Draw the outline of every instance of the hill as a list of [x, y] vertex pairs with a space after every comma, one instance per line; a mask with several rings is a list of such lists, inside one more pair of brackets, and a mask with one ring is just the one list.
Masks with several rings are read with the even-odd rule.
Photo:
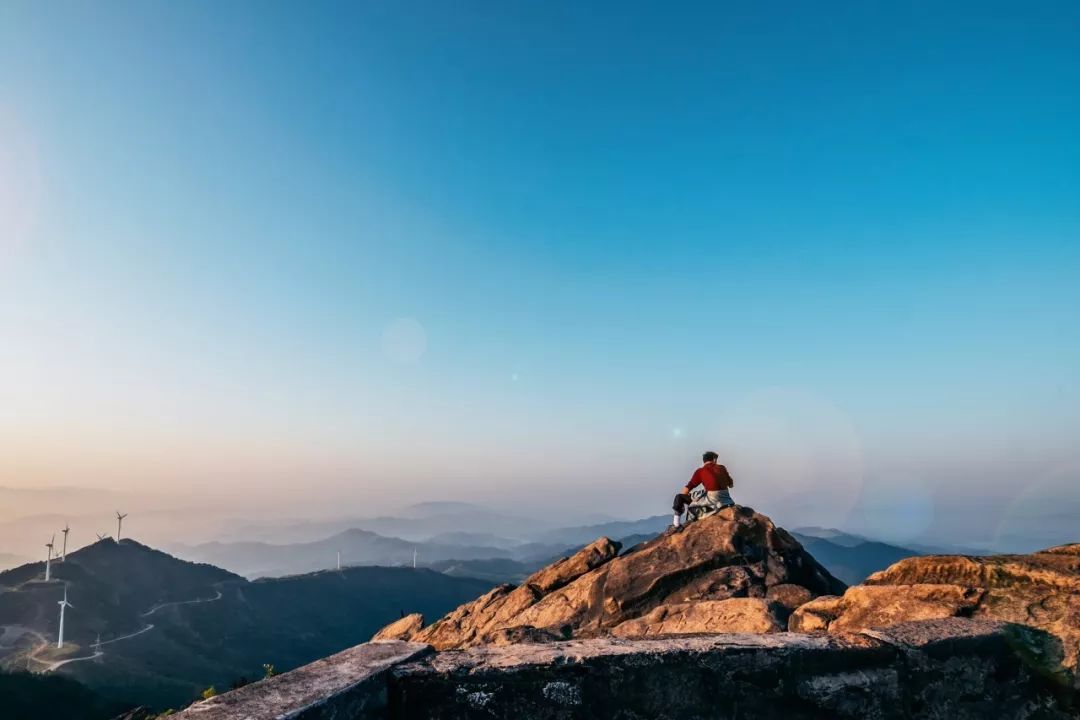
[[66, 562], [52, 562], [52, 582], [43, 582], [45, 562], [32, 563], [0, 573], [0, 586], [9, 590], [0, 594], [0, 625], [20, 625], [32, 628], [51, 637], [55, 636], [58, 622], [57, 603], [63, 596], [66, 584], [71, 603], [77, 607], [67, 628], [68, 641], [87, 647], [100, 636], [103, 641], [140, 630], [144, 625], [142, 613], [156, 605], [212, 596], [220, 583], [241, 580], [239, 576], [216, 567], [183, 561], [129, 539], [117, 543], [110, 538], [100, 541], [68, 555]]
[[[129, 701], [160, 708], [184, 705], [210, 685], [226, 688], [242, 678], [260, 678], [265, 662], [282, 671], [365, 640], [380, 626], [404, 613], [419, 611], [440, 614], [491, 587], [487, 581], [449, 576], [423, 569], [363, 567], [255, 582], [209, 565], [186, 562], [131, 540], [106, 540], [69, 555], [66, 563], [54, 563], [52, 582], [42, 581], [43, 563], [31, 564], [0, 574], [0, 644], [0, 661], [7, 667], [49, 671], [77, 679], [107, 699]], [[66, 617], [66, 643], [63, 651], [53, 648], [58, 618], [57, 605], [66, 585], [71, 606]]]
[[425, 569], [368, 567], [356, 567], [283, 578], [222, 584], [220, 597], [211, 602], [166, 606], [153, 615], [154, 630], [111, 648], [106, 663], [83, 663], [65, 668], [74, 677], [109, 696], [129, 698], [152, 707], [174, 707], [190, 701], [209, 685], [220, 689], [262, 676], [264, 663], [284, 671], [362, 642], [389, 620], [410, 612], [444, 612], [488, 589], [491, 584], [470, 578], [456, 578]]

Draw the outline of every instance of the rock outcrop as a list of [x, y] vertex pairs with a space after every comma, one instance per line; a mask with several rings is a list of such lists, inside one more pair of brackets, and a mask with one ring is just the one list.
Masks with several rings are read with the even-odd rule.
[[622, 637], [715, 632], [776, 632], [785, 628], [791, 609], [818, 596], [841, 594], [846, 587], [815, 561], [791, 535], [751, 509], [736, 506], [641, 544], [620, 555], [618, 545], [605, 537], [529, 577], [521, 586], [501, 585], [419, 631], [403, 633], [386, 628], [397, 639], [427, 643], [440, 650], [525, 641], [544, 641], [601, 636], [611, 633]]
[[826, 631], [836, 633], [887, 627], [906, 621], [958, 617], [996, 620], [1024, 625], [1050, 633], [1055, 640], [1045, 645], [1038, 660], [1049, 673], [1064, 673], [1063, 681], [1079, 687], [1077, 668], [1080, 651], [1080, 544], [1057, 547], [1028, 555], [1010, 555], [979, 557], [953, 556], [916, 557], [904, 560], [868, 578], [865, 585], [850, 588], [840, 597], [819, 597], [799, 607], [789, 620], [789, 630], [801, 632]]
[[419, 613], [414, 613], [404, 616], [398, 620], [384, 627], [373, 636], [372, 641], [405, 640], [417, 634], [424, 627], [424, 616]]
[[388, 717], [409, 720], [488, 718], [540, 719], [579, 718], [622, 720], [629, 718], [698, 718], [904, 720], [914, 718], [962, 720], [1011, 719], [1065, 720], [1071, 716], [1067, 704], [1055, 694], [1053, 685], [1031, 669], [1014, 650], [1014, 629], [1002, 623], [952, 619], [899, 625], [870, 635], [861, 633], [812, 636], [789, 633], [765, 635], [732, 634], [628, 640], [604, 638], [502, 647], [487, 646], [441, 653], [395, 667], [389, 678]]

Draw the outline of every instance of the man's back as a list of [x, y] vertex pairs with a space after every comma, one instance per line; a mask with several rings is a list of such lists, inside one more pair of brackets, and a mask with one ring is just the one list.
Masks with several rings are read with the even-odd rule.
[[700, 484], [708, 493], [732, 488], [734, 484], [733, 479], [724, 465], [717, 463], [707, 463], [695, 471], [687, 488], [692, 489]]

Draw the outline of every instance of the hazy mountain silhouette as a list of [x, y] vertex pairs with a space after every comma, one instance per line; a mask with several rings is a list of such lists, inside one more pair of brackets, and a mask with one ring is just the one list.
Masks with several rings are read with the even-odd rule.
[[343, 517], [330, 520], [275, 522], [236, 525], [224, 539], [229, 542], [240, 540], [284, 544], [311, 542], [352, 529], [360, 529], [386, 536], [399, 538], [413, 542], [420, 542], [442, 534], [462, 532], [464, 527], [471, 531], [516, 541], [530, 540], [544, 531], [557, 526], [548, 520], [507, 514], [472, 504], [455, 502], [428, 502], [409, 506], [392, 515]]
[[599, 537], [620, 538], [635, 535], [654, 535], [666, 529], [671, 524], [671, 514], [666, 514], [630, 521], [612, 521], [599, 524], [559, 528], [542, 533], [536, 539], [542, 543], [546, 543], [578, 546], [588, 544]]
[[863, 582], [870, 574], [885, 569], [899, 560], [921, 554], [915, 550], [861, 538], [838, 531], [828, 539], [805, 534], [795, 531], [791, 533], [803, 546], [809, 552], [834, 575], [848, 585], [854, 585]]
[[224, 567], [251, 578], [264, 577], [278, 577], [336, 567], [337, 552], [341, 552], [342, 565], [413, 565], [414, 550], [424, 565], [447, 560], [466, 560], [511, 557], [512, 551], [499, 547], [409, 541], [394, 537], [387, 537], [366, 530], [350, 529], [336, 535], [312, 542], [279, 545], [259, 542], [209, 543], [190, 547], [176, 546], [175, 551], [185, 558]]

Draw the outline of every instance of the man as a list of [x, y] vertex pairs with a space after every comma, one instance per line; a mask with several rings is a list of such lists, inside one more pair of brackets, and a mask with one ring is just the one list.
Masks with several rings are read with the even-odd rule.
[[[718, 453], [708, 450], [702, 455], [703, 465], [694, 472], [690, 481], [675, 498], [673, 506], [674, 514], [673, 527], [678, 528], [682, 525], [682, 512], [687, 511], [687, 520], [700, 518], [711, 514], [723, 507], [735, 505], [728, 490], [734, 486], [733, 479], [724, 465], [718, 463]], [[704, 497], [692, 501], [691, 492], [699, 486], [705, 491]]]

